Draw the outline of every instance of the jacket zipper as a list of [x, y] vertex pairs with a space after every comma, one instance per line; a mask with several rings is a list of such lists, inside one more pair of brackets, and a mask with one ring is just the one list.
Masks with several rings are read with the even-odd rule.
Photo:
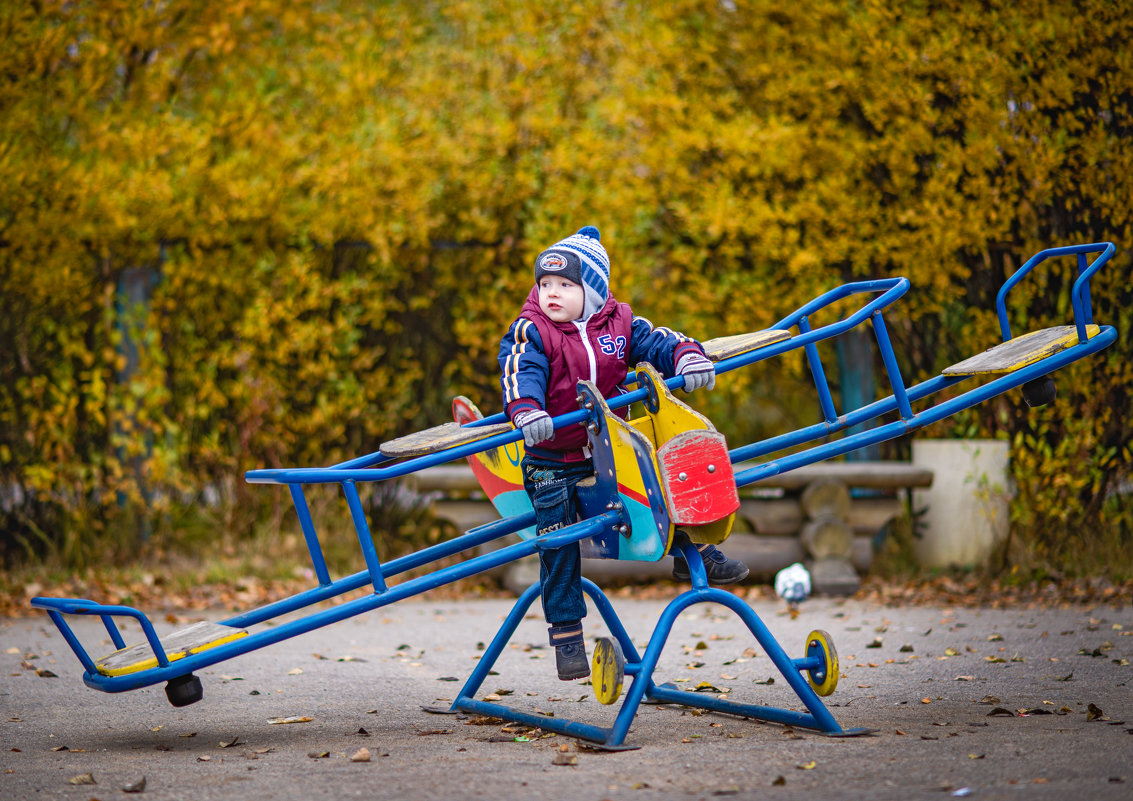
[[587, 337], [586, 328], [589, 317], [585, 320], [581, 321], [572, 321], [578, 329], [582, 343], [587, 354], [590, 371], [590, 381], [597, 385], [596, 357]]
[[[596, 356], [588, 339], [586, 328], [589, 317], [582, 321], [572, 321], [578, 330], [584, 348], [587, 354], [590, 371], [590, 380], [597, 388], [597, 379]], [[592, 457], [591, 451], [588, 445], [584, 445], [582, 449], [583, 456], [588, 459]]]

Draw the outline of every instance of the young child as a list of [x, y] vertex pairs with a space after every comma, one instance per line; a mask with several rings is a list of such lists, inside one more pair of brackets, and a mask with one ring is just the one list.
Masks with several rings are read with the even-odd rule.
[[[573, 425], [554, 432], [551, 418], [578, 408], [576, 382], [581, 379], [593, 381], [606, 399], [626, 393], [622, 384], [631, 366], [647, 360], [667, 378], [683, 375], [685, 392], [715, 385], [715, 368], [697, 341], [633, 315], [629, 305], [617, 302], [609, 293], [610, 264], [597, 227], [587, 226], [539, 254], [535, 263], [535, 283], [520, 313], [501, 343], [499, 354], [505, 410], [515, 426], [523, 431], [527, 454], [521, 464], [525, 487], [535, 509], [537, 534], [541, 535], [568, 526], [576, 520], [576, 484], [594, 473], [585, 428]], [[581, 584], [579, 545], [540, 551], [542, 600], [560, 680], [572, 680], [589, 676], [581, 619], [587, 614]], [[741, 581], [749, 572], [744, 563], [726, 557], [712, 545], [699, 545], [709, 580], [718, 585]], [[673, 577], [681, 581], [690, 578], [684, 558], [675, 555]], [[615, 412], [625, 417], [625, 408]]]

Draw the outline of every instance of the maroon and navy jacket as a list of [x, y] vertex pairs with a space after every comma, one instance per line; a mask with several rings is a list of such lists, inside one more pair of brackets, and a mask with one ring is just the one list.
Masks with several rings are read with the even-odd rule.
[[[704, 352], [698, 342], [670, 329], [655, 327], [646, 318], [634, 316], [629, 305], [609, 297], [602, 308], [585, 320], [558, 323], [550, 320], [539, 307], [536, 286], [528, 296], [519, 316], [501, 342], [498, 359], [501, 369], [504, 407], [511, 420], [525, 410], [542, 409], [554, 417], [578, 409], [576, 383], [580, 380], [592, 380], [606, 399], [625, 393], [623, 382], [631, 367], [648, 361], [667, 378], [676, 374], [675, 366], [686, 352]], [[581, 425], [556, 430], [553, 438], [527, 450], [533, 456], [559, 461], [580, 461], [588, 457], [586, 431]], [[625, 417], [625, 409], [615, 412]]]

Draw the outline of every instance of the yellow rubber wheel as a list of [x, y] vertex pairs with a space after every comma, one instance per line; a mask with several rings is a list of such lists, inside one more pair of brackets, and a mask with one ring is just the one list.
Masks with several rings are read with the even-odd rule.
[[806, 643], [806, 658], [818, 658], [821, 664], [817, 667], [807, 668], [808, 680], [810, 685], [819, 696], [828, 696], [833, 693], [836, 688], [839, 677], [839, 664], [837, 654], [831, 637], [825, 630], [814, 630], [808, 635]]
[[617, 640], [604, 637], [597, 640], [592, 661], [592, 685], [597, 700], [604, 705], [614, 704], [620, 698], [625, 674], [625, 661], [622, 649]]

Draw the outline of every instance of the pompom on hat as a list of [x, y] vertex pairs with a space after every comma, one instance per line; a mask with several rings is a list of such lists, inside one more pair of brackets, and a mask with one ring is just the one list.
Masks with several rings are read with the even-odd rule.
[[544, 275], [557, 275], [580, 285], [584, 288], [585, 297], [583, 318], [587, 318], [604, 306], [609, 296], [610, 265], [608, 256], [600, 241], [600, 232], [595, 226], [585, 226], [577, 232], [540, 253], [535, 262], [535, 279], [536, 285]]

